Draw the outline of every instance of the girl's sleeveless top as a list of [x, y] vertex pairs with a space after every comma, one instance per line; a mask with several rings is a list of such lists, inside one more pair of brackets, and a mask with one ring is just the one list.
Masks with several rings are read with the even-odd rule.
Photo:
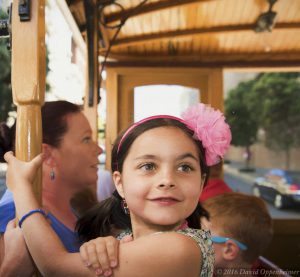
[[[210, 232], [208, 231], [203, 230], [199, 229], [185, 228], [186, 229], [182, 229], [174, 231], [175, 232], [188, 236], [195, 240], [199, 247], [200, 247], [202, 254], [202, 262], [201, 260], [202, 268], [199, 277], [208, 277], [213, 276], [214, 257], [214, 253]], [[121, 240], [124, 236], [131, 235], [133, 234], [130, 230], [127, 230], [118, 235], [117, 239]], [[154, 233], [154, 234], [158, 234], [161, 232], [156, 232], [158, 233]]]

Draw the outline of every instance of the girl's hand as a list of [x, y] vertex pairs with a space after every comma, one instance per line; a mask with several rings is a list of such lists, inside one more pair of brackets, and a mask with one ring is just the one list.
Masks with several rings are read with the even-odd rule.
[[20, 186], [24, 185], [24, 183], [32, 184], [34, 180], [35, 175], [38, 169], [41, 165], [43, 161], [43, 155], [41, 154], [38, 155], [29, 162], [26, 162], [18, 160], [13, 154], [13, 152], [7, 152], [4, 156], [4, 158], [8, 164], [6, 176], [6, 183], [9, 189], [12, 191], [18, 186]]
[[112, 276], [112, 269], [117, 266], [117, 261], [119, 246], [119, 241], [111, 236], [107, 237], [100, 237], [89, 241], [83, 244], [80, 248], [80, 254], [82, 259], [86, 266], [91, 268], [91, 270], [95, 271], [96, 275], [101, 276]]
[[7, 276], [18, 276], [22, 272], [21, 276], [32, 276], [34, 272], [35, 267], [24, 240], [23, 235], [20, 228], [15, 226], [15, 219], [8, 223], [6, 230], [4, 234], [4, 250], [5, 254], [3, 262], [0, 269], [0, 275]]

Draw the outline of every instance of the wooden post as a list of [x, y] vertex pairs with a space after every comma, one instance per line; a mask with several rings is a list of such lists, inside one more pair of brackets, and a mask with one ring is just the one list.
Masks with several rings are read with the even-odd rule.
[[98, 14], [97, 5], [95, 0], [84, 1], [87, 29], [87, 64], [86, 62], [87, 76], [86, 87], [84, 105], [84, 113], [88, 120], [91, 125], [93, 133], [93, 138], [96, 142], [98, 139], [98, 114], [97, 110], [99, 89], [98, 85], [99, 75], [98, 50]]
[[[41, 106], [44, 104], [46, 64], [45, 53], [45, 15], [44, 11], [45, 5], [45, 0], [36, 0], [30, 1], [30, 12], [26, 21], [21, 21], [19, 14], [19, 4], [21, 1], [14, 0], [12, 10], [12, 83], [13, 99], [14, 103], [17, 107], [16, 144], [16, 155], [20, 160], [28, 161], [41, 152], [42, 135], [41, 112]], [[42, 174], [41, 168], [36, 177], [33, 187], [36, 196], [42, 205]], [[40, 276], [37, 270], [34, 276]]]
[[[84, 4], [86, 20], [87, 33], [86, 44], [87, 49], [86, 66], [86, 87], [84, 101], [84, 113], [88, 120], [91, 126], [93, 134], [93, 138], [98, 144], [98, 110], [97, 112], [99, 89], [98, 84], [99, 76], [98, 53], [98, 16], [97, 1], [93, 0], [85, 0]], [[85, 198], [85, 195], [91, 194], [91, 197], [96, 199], [97, 184], [96, 182], [93, 186], [83, 190], [81, 193], [77, 194], [78, 199]]]
[[[16, 155], [20, 160], [28, 161], [41, 152], [42, 135], [41, 112], [41, 107], [44, 103], [45, 85], [45, 18], [44, 10], [45, 6], [45, 0], [36, 0], [30, 1], [30, 18], [26, 21], [21, 21], [19, 14], [19, 1], [14, 0], [12, 11], [12, 87], [14, 104], [17, 105], [16, 147]], [[41, 204], [41, 169], [36, 178], [34, 185], [34, 191]]]

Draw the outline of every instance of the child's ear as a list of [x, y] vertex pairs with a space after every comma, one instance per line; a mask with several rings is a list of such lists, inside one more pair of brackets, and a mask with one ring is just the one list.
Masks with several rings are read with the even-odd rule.
[[45, 164], [53, 168], [54, 167], [56, 166], [56, 161], [55, 163], [54, 155], [53, 151], [54, 151], [53, 147], [47, 144], [43, 143], [42, 146], [42, 153], [43, 153], [45, 158], [44, 159], [44, 164]]
[[229, 240], [225, 243], [222, 254], [224, 259], [228, 261], [232, 261], [236, 259], [238, 255], [240, 250], [238, 246], [233, 242]]
[[114, 183], [117, 190], [119, 194], [123, 199], [124, 197], [124, 195], [123, 186], [121, 173], [118, 171], [114, 171], [112, 176], [113, 178]]

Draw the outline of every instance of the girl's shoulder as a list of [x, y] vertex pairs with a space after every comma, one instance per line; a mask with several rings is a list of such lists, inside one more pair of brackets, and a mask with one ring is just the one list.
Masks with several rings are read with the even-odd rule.
[[[202, 259], [202, 252], [192, 238], [175, 232], [158, 232], [138, 238], [130, 242], [120, 244], [119, 255], [120, 267], [113, 271], [115, 276], [141, 276], [136, 273], [143, 272], [143, 276], [153, 276], [160, 277], [171, 276], [184, 277], [189, 276], [198, 277], [201, 271]], [[120, 238], [130, 234], [129, 232], [124, 232], [118, 237]], [[119, 268], [123, 271], [118, 271]]]
[[[141, 240], [139, 239], [135, 241], [138, 242], [139, 241], [146, 245], [148, 245], [147, 249], [150, 250], [150, 248], [155, 247], [162, 254], [165, 248], [167, 253], [167, 257], [171, 252], [174, 259], [173, 262], [178, 265], [180, 258], [183, 262], [186, 258], [191, 258], [191, 254], [192, 252], [197, 256], [199, 257], [199, 263], [201, 266], [201, 272], [199, 276], [204, 277], [213, 276], [214, 253], [211, 239], [210, 232], [198, 229], [187, 228], [171, 232], [161, 232], [155, 233], [150, 236], [146, 236]], [[126, 236], [133, 234], [130, 230], [123, 231], [118, 237], [120, 240]], [[192, 238], [198, 245], [198, 250], [200, 247], [199, 255], [197, 255], [197, 250], [194, 243], [189, 238], [183, 239], [182, 235]], [[178, 249], [179, 249], [184, 250], [180, 254]], [[174, 255], [176, 253], [179, 255]], [[184, 254], [189, 253], [186, 255]]]
[[206, 253], [211, 254], [214, 256], [213, 246], [212, 243], [210, 231], [202, 230], [203, 229], [184, 228], [186, 229], [181, 229], [174, 232], [188, 236], [194, 239], [200, 247], [203, 254]]
[[196, 241], [199, 246], [201, 250], [202, 256], [202, 268], [200, 277], [201, 276], [213, 276], [214, 256], [214, 251], [212, 243], [210, 231], [206, 231], [201, 229], [185, 228], [186, 229], [177, 230], [176, 232], [190, 237]]

